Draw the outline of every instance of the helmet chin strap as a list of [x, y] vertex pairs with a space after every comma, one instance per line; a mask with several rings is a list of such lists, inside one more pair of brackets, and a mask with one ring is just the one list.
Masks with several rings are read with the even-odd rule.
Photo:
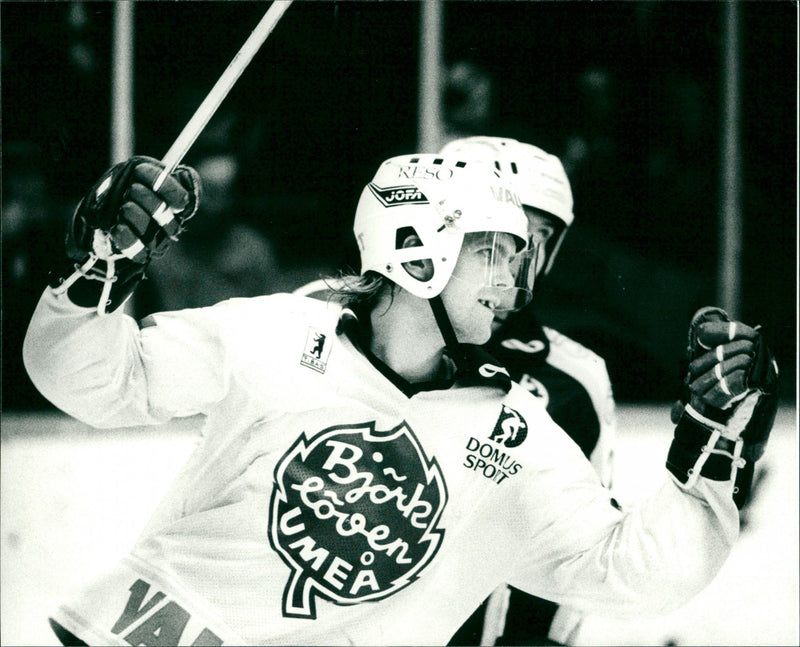
[[506, 392], [510, 390], [512, 382], [508, 371], [504, 368], [481, 347], [470, 344], [459, 343], [440, 295], [429, 299], [431, 308], [445, 343], [445, 347], [456, 368], [455, 379], [466, 385], [488, 385], [500, 388]]
[[458, 340], [440, 295], [438, 295], [428, 300], [438, 327], [445, 343], [445, 347], [460, 372], [466, 370], [466, 362], [465, 349]]

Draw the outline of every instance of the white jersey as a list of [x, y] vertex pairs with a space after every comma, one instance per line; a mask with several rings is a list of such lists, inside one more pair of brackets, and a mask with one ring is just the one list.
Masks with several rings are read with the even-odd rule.
[[139, 325], [121, 311], [102, 317], [46, 290], [34, 315], [23, 349], [27, 368], [36, 386], [62, 410], [91, 425], [106, 427], [160, 423], [177, 416], [205, 414], [204, 439], [125, 560], [59, 610], [55, 619], [89, 644], [363, 644], [443, 644], [494, 588], [504, 581], [535, 595], [585, 610], [621, 614], [658, 614], [674, 609], [708, 584], [723, 563], [739, 530], [730, 483], [701, 479], [687, 492], [666, 475], [660, 490], [631, 512], [619, 510], [576, 444], [552, 421], [541, 404], [522, 387], [460, 386], [405, 395], [341, 331], [341, 307], [289, 294], [231, 300], [213, 307], [154, 315]]
[[[590, 452], [590, 461], [606, 487], [613, 487], [613, 473], [614, 447], [616, 436], [616, 410], [611, 383], [605, 361], [597, 354], [563, 334], [545, 326], [543, 330], [549, 342], [549, 352], [546, 359], [547, 364], [573, 378], [588, 394], [598, 426], [597, 440]], [[549, 637], [556, 642], [564, 644], [571, 644], [578, 631], [583, 620], [583, 612], [562, 605], [557, 611], [550, 629]], [[515, 619], [518, 623], [525, 620]]]
[[[540, 325], [528, 311], [512, 315], [494, 335], [488, 350], [510, 373], [511, 377], [540, 401], [553, 419], [578, 445], [588, 458], [606, 487], [612, 487], [613, 449], [616, 432], [616, 414], [612, 388], [605, 361], [595, 353], [574, 340], [551, 328]], [[554, 609], [549, 602], [522, 598], [519, 593], [510, 591], [506, 585], [497, 588], [488, 601], [459, 631], [455, 638], [458, 644], [465, 644], [480, 632], [482, 645], [492, 645], [505, 640], [518, 641], [535, 639], [550, 624], [549, 638], [561, 644], [570, 644], [582, 621], [583, 613], [564, 606]], [[547, 617], [554, 617], [551, 624]]]

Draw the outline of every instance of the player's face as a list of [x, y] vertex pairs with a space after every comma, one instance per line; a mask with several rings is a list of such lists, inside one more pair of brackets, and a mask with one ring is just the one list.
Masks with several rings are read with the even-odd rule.
[[[556, 234], [557, 229], [552, 217], [529, 207], [523, 206], [528, 220], [529, 247], [533, 250], [531, 254], [535, 262], [535, 269], [531, 268], [532, 275], [537, 278], [547, 262], [547, 244]], [[499, 328], [509, 315], [511, 311], [501, 310], [495, 313], [495, 319], [493, 325], [493, 330]]]
[[536, 261], [536, 276], [540, 273], [546, 262], [546, 256], [547, 243], [552, 239], [556, 232], [556, 228], [551, 217], [535, 211], [526, 207], [525, 211], [528, 218], [528, 231], [530, 238], [531, 246], [539, 244], [539, 251]]
[[484, 344], [489, 338], [498, 298], [496, 288], [508, 288], [514, 285], [513, 263], [516, 253], [516, 243], [514, 237], [506, 233], [487, 232], [466, 235], [453, 275], [442, 293], [442, 298], [459, 341], [463, 343]]

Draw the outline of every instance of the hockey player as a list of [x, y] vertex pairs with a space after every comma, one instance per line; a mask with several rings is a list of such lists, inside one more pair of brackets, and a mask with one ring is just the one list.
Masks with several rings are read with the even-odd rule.
[[478, 346], [489, 340], [495, 310], [512, 308], [529, 300], [527, 219], [511, 186], [490, 167], [456, 157], [419, 154], [386, 160], [361, 194], [353, 224], [362, 259], [362, 274], [347, 279], [341, 304], [288, 295], [234, 299], [206, 308], [154, 314], [137, 323], [120, 309], [153, 257], [177, 237], [200, 198], [193, 171], [181, 167], [162, 183], [159, 162], [136, 157], [111, 169], [88, 193], [74, 214], [67, 248], [74, 266], [45, 289], [28, 329], [22, 355], [35, 385], [62, 410], [95, 427], [160, 424], [178, 416], [204, 415], [203, 440], [127, 556], [55, 613], [52, 623], [64, 643], [109, 645], [444, 644], [484, 598], [502, 582], [561, 604], [608, 613], [655, 614], [674, 609], [707, 585], [724, 562], [738, 534], [737, 500], [765, 446], [775, 408], [775, 365], [759, 331], [709, 309], [691, 324], [686, 395], [661, 488], [634, 510], [620, 511], [577, 446], [552, 420], [538, 401]]
[[[542, 401], [551, 417], [575, 441], [592, 464], [606, 487], [611, 487], [612, 454], [616, 425], [612, 388], [604, 360], [588, 349], [562, 334], [539, 323], [531, 305], [514, 313], [500, 312], [496, 314], [493, 335], [486, 349], [509, 371], [512, 378]], [[530, 243], [535, 247], [536, 263], [534, 294], [552, 267], [565, 235], [574, 219], [572, 194], [569, 180], [559, 159], [535, 146], [508, 138], [474, 136], [451, 141], [442, 149], [442, 153], [487, 161], [505, 173], [513, 183], [529, 221]], [[451, 644], [468, 645], [493, 644], [497, 638], [502, 644], [537, 644], [564, 643], [578, 629], [579, 616], [567, 609], [559, 610], [554, 603], [530, 596], [518, 589], [501, 586], [471, 617], [452, 639]], [[558, 622], [553, 622], [558, 611]]]
[[[496, 311], [493, 334], [486, 348], [509, 372], [511, 377], [542, 401], [553, 420], [571, 436], [594, 466], [605, 486], [611, 487], [612, 453], [616, 424], [614, 402], [610, 380], [602, 358], [559, 332], [540, 325], [530, 306], [511, 314], [507, 311]], [[440, 153], [485, 161], [506, 174], [519, 196], [529, 223], [529, 232], [536, 264], [534, 290], [538, 289], [544, 276], [550, 271], [568, 228], [574, 220], [572, 192], [568, 178], [559, 159], [537, 147], [508, 138], [474, 136], [451, 141]], [[536, 598], [503, 585], [476, 611], [451, 640], [451, 644], [464, 645], [493, 644], [498, 637], [503, 644], [546, 644], [553, 641], [565, 642], [578, 630], [580, 616], [567, 609], [559, 610], [554, 603]], [[327, 300], [334, 285], [329, 279], [315, 281], [294, 292]], [[558, 610], [558, 621], [553, 622]]]

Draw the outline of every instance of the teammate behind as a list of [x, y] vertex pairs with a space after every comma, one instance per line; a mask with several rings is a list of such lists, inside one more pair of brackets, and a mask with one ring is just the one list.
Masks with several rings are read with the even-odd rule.
[[55, 613], [52, 623], [63, 643], [107, 645], [444, 644], [486, 596], [504, 581], [536, 596], [578, 608], [616, 614], [658, 614], [676, 608], [706, 586], [722, 566], [738, 534], [737, 501], [766, 442], [776, 405], [774, 362], [759, 332], [716, 311], [704, 312], [690, 327], [687, 391], [661, 488], [632, 511], [620, 511], [577, 446], [550, 418], [542, 405], [479, 347], [490, 338], [494, 312], [527, 303], [528, 223], [514, 190], [495, 169], [459, 157], [419, 154], [386, 160], [361, 194], [353, 224], [362, 259], [362, 274], [346, 278], [340, 304], [284, 294], [225, 301], [212, 307], [154, 314], [137, 323], [120, 308], [142, 277], [149, 262], [178, 236], [195, 209], [200, 194], [192, 169], [180, 168], [154, 191], [161, 163], [140, 157], [114, 167], [91, 189], [74, 214], [68, 249], [72, 266], [44, 291], [28, 329], [22, 354], [34, 384], [59, 408], [90, 425], [107, 428], [163, 423], [177, 416], [204, 415], [203, 439], [128, 555]]
[[[555, 422], [575, 441], [592, 464], [606, 487], [611, 487], [612, 454], [616, 425], [614, 402], [610, 380], [603, 359], [568, 337], [539, 323], [532, 304], [513, 313], [497, 312], [493, 335], [486, 348], [509, 371], [511, 378], [540, 399]], [[536, 247], [536, 278], [533, 297], [551, 268], [568, 229], [574, 220], [572, 192], [568, 178], [559, 159], [535, 146], [508, 138], [473, 136], [449, 142], [440, 153], [483, 160], [494, 165], [512, 180], [528, 219], [532, 246]], [[577, 629], [578, 617], [566, 609], [559, 610], [554, 603], [530, 596], [516, 588], [502, 586], [480, 607], [451, 640], [452, 645], [535, 644], [565, 643]], [[554, 626], [553, 621], [558, 610], [559, 620]]]

